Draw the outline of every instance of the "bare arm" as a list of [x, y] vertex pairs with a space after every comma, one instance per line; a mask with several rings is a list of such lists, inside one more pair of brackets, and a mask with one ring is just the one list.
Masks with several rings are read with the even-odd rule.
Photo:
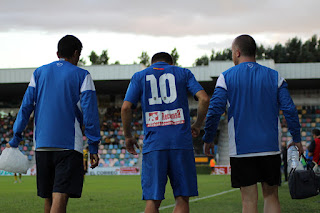
[[199, 135], [200, 131], [200, 129], [206, 116], [208, 110], [209, 102], [209, 98], [207, 94], [204, 90], [199, 90], [195, 95], [198, 99], [199, 100], [198, 105], [197, 114], [197, 118], [194, 124], [191, 126], [192, 134], [193, 137], [197, 137]]
[[124, 102], [121, 109], [121, 117], [123, 125], [124, 137], [125, 135], [126, 148], [129, 153], [136, 155], [135, 146], [138, 148], [140, 148], [139, 147], [136, 141], [132, 136], [131, 131], [132, 112], [131, 106], [132, 108], [132, 103], [128, 101], [124, 101]]

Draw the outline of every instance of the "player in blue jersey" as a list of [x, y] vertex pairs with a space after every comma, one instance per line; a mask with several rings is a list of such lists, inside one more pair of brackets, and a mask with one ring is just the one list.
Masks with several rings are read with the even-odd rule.
[[89, 148], [91, 163], [91, 168], [97, 167], [99, 160], [97, 153], [100, 139], [100, 127], [95, 88], [89, 72], [77, 66], [82, 48], [82, 45], [79, 39], [68, 34], [59, 41], [57, 53], [59, 60], [43, 66], [35, 70], [32, 77], [23, 99], [22, 104], [13, 127], [14, 135], [8, 146], [17, 147], [22, 139], [21, 133], [25, 128], [29, 120], [30, 115], [34, 110], [34, 141], [36, 149], [37, 184], [38, 196], [45, 198], [45, 212], [66, 212], [68, 198], [77, 198], [81, 197], [83, 182], [83, 143], [82, 126], [85, 125], [85, 133], [88, 139]]
[[[144, 136], [143, 156], [141, 182], [143, 193], [142, 199], [146, 201], [146, 205], [145, 212], [158, 212], [161, 202], [164, 198], [165, 188], [168, 176], [171, 184], [176, 202], [174, 212], [189, 212], [189, 197], [198, 195], [195, 163], [193, 149], [192, 136], [198, 136], [207, 111], [209, 103], [209, 99], [206, 93], [194, 77], [190, 70], [174, 66], [172, 58], [168, 53], [161, 52], [156, 54], [152, 57], [151, 66], [133, 75], [125, 97], [121, 112], [127, 151], [132, 154], [136, 154], [134, 146], [138, 147], [136, 140], [132, 136], [131, 131], [132, 109], [136, 107], [140, 100], [143, 113]], [[190, 120], [188, 101], [188, 91], [199, 100], [197, 120], [191, 127]]]
[[298, 115], [297, 111], [288, 91], [286, 81], [281, 77], [277, 71], [260, 65], [255, 61], [256, 49], [256, 44], [253, 38], [248, 35], [241, 35], [234, 39], [232, 46], [232, 56], [235, 66], [226, 71], [219, 76], [214, 93], [211, 99], [207, 117], [203, 139], [205, 143], [205, 154], [210, 156], [210, 148], [214, 138], [221, 115], [224, 113], [227, 105], [228, 111], [229, 150], [231, 169], [231, 177], [232, 187], [240, 188], [242, 198], [243, 212], [257, 212], [257, 203], [258, 199], [257, 182], [261, 182], [264, 199], [264, 212], [270, 212], [275, 213], [280, 212], [280, 205], [278, 197], [278, 188], [280, 177], [280, 170], [281, 160], [280, 155], [281, 139], [281, 127], [279, 119], [279, 110], [282, 110], [286, 118], [289, 130], [293, 138], [294, 143], [299, 148], [300, 156], [303, 151], [301, 143], [300, 127]]

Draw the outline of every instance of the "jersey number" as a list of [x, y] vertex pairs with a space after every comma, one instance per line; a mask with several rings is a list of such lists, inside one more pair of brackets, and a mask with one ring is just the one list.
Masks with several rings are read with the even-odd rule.
[[[177, 97], [177, 94], [175, 82], [175, 77], [173, 74], [167, 73], [162, 75], [161, 75], [159, 79], [159, 84], [161, 97], [158, 97], [158, 87], [157, 80], [154, 75], [147, 75], [146, 77], [146, 81], [150, 81], [151, 92], [152, 98], [148, 98], [149, 104], [149, 105], [162, 104], [162, 102], [166, 103], [167, 104], [171, 103], [175, 101]], [[168, 96], [166, 84], [166, 80], [168, 80], [170, 93], [170, 96]]]

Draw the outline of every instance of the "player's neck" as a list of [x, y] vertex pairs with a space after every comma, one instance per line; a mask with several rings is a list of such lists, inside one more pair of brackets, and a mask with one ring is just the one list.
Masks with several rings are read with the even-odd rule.
[[256, 61], [255, 57], [251, 57], [243, 56], [244, 57], [240, 57], [239, 60], [239, 65], [240, 63], [249, 62], [256, 62]]

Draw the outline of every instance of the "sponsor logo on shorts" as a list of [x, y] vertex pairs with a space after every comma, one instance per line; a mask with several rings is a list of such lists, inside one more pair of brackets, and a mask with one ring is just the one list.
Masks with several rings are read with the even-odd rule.
[[165, 126], [170, 125], [176, 125], [185, 123], [184, 115], [183, 113], [183, 109], [181, 108], [179, 108], [174, 110], [158, 111], [150, 112], [146, 112], [146, 126], [149, 127]]

